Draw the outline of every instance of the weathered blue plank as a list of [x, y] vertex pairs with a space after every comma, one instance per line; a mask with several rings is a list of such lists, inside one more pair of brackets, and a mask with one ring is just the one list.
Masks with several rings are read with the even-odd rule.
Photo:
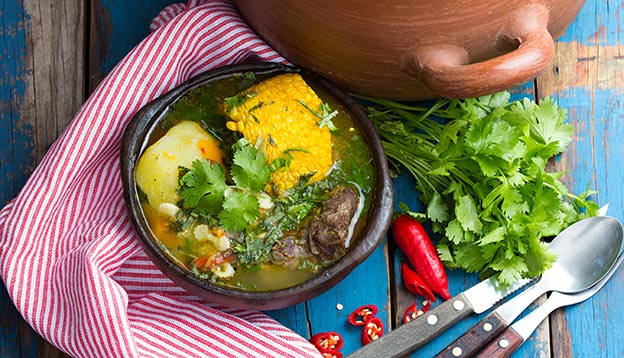
[[[590, 94], [580, 88], [575, 91], [564, 91], [559, 101], [564, 106], [570, 107], [578, 134], [572, 148], [573, 156], [566, 157], [567, 166], [570, 170], [569, 179], [571, 187], [577, 192], [583, 191], [588, 185], [597, 190], [596, 200], [601, 204], [609, 203], [609, 214], [622, 220], [624, 216], [623, 208], [624, 146], [622, 142], [624, 135], [624, 107], [621, 102], [622, 91], [600, 90]], [[587, 356], [616, 357], [624, 353], [624, 339], [620, 333], [619, 320], [624, 314], [624, 302], [621, 294], [624, 290], [624, 270], [620, 270], [603, 289], [587, 302], [565, 309], [565, 316], [572, 345], [573, 357], [583, 357]], [[579, 100], [592, 97], [593, 101]]]
[[307, 319], [307, 310], [306, 303], [301, 303], [294, 306], [278, 310], [266, 311], [265, 313], [302, 336], [308, 338], [310, 337], [310, 328]]
[[95, 44], [96, 48], [94, 50], [100, 54], [99, 62], [100, 66], [97, 70], [105, 74], [109, 72], [128, 52], [149, 34], [149, 25], [151, 21], [162, 9], [171, 4], [176, 3], [182, 3], [186, 1], [166, 0], [148, 0], [130, 1], [108, 0], [100, 0], [101, 13], [95, 13], [96, 21], [100, 21], [103, 26], [108, 32], [102, 42]]
[[0, 192], [0, 206], [2, 206], [15, 196], [23, 185], [34, 166], [33, 157], [32, 129], [20, 115], [21, 107], [27, 86], [26, 60], [28, 55], [27, 46], [27, 29], [29, 25], [29, 17], [24, 11], [22, 1], [10, 1], [4, 3], [1, 16], [3, 20], [0, 24], [0, 74]]
[[[31, 136], [32, 130], [19, 115], [27, 84], [26, 82], [27, 36], [26, 32], [29, 25], [29, 17], [24, 11], [22, 0], [5, 2], [0, 14], [0, 71], [0, 208], [16, 195], [26, 180], [33, 167], [32, 144]], [[24, 325], [19, 314], [13, 305], [4, 286], [0, 286], [0, 356], [9, 358], [24, 356], [34, 356], [36, 352], [36, 345], [28, 345], [27, 341], [35, 342], [35, 338], [31, 331], [19, 329]]]
[[[577, 134], [568, 154], [562, 156], [562, 165], [570, 171], [564, 178], [574, 192], [581, 192], [589, 187], [598, 191], [595, 197], [600, 204], [609, 203], [609, 215], [624, 219], [624, 123], [624, 104], [622, 100], [624, 93], [624, 68], [621, 56], [622, 16], [623, 1], [600, 1], [592, 0], [587, 3], [561, 40], [559, 72], [557, 81], [561, 83], [555, 94], [560, 105], [569, 110], [570, 121], [575, 125]], [[619, 318], [624, 316], [624, 304], [621, 292], [624, 292], [624, 270], [620, 269], [606, 286], [591, 299], [575, 306], [565, 308], [562, 316], [554, 321], [558, 324], [553, 331], [555, 354], [569, 354], [574, 357], [620, 357], [624, 352], [624, 338], [621, 334]], [[566, 339], [572, 343], [569, 348], [565, 343]]]
[[613, 1], [609, 0], [588, 0], [580, 11], [578, 15], [558, 41], [563, 42], [576, 42], [588, 44], [615, 45], [621, 44], [622, 20], [622, 4], [621, 0], [617, 0]]

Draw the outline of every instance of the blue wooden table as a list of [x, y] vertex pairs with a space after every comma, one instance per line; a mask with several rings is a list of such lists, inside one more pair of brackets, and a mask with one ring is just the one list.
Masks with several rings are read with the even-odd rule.
[[[50, 0], [30, 1], [3, 1], [0, 10], [0, 201], [3, 206], [16, 195], [49, 146], [62, 131], [89, 94], [112, 67], [147, 34], [150, 19], [173, 0], [99, 1], [69, 0], [61, 2]], [[512, 90], [514, 96], [536, 98], [552, 95], [569, 113], [569, 119], [576, 129], [576, 135], [567, 152], [552, 163], [553, 169], [567, 171], [562, 181], [574, 192], [583, 192], [588, 186], [599, 191], [594, 198], [601, 206], [608, 202], [610, 215], [624, 220], [624, 1], [589, 0], [577, 18], [557, 41], [555, 61], [538, 79]], [[389, 244], [381, 246], [340, 284], [321, 296], [293, 307], [267, 313], [305, 337], [324, 331], [338, 331], [346, 338], [343, 353], [348, 354], [360, 346], [360, 330], [346, 323], [348, 314], [359, 305], [374, 303], [380, 308], [380, 315], [386, 327], [394, 327], [401, 321], [404, 310], [416, 297], [406, 292], [396, 279], [397, 256]], [[624, 336], [621, 332], [621, 319], [624, 315], [624, 270], [620, 270], [598, 294], [584, 303], [555, 312], [512, 357], [624, 357]], [[63, 357], [62, 353], [38, 336], [19, 316], [2, 285], [0, 289], [0, 357]], [[415, 357], [431, 357], [480, 318], [475, 316], [464, 321], [437, 339], [413, 353]], [[401, 177], [394, 181], [397, 202], [402, 201], [415, 208], [418, 204], [410, 177]], [[453, 296], [477, 282], [477, 277], [458, 272], [449, 271], [450, 289]]]

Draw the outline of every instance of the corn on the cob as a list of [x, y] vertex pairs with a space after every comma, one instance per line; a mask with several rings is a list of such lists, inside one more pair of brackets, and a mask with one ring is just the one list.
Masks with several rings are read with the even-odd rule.
[[225, 109], [232, 120], [227, 122], [227, 127], [231, 130], [240, 132], [253, 145], [260, 145], [271, 164], [275, 159], [284, 157], [284, 153], [288, 152], [293, 158], [288, 167], [280, 169], [273, 173], [272, 180], [276, 187], [282, 192], [294, 186], [301, 176], [315, 172], [310, 181], [323, 179], [333, 164], [330, 129], [318, 125], [319, 119], [311, 110], [321, 112], [322, 101], [299, 74], [283, 74], [264, 81], [244, 91], [239, 97], [247, 99], [239, 105], [225, 105]]

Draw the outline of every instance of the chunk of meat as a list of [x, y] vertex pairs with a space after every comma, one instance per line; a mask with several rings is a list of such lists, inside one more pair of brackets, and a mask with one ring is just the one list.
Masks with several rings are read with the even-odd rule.
[[349, 233], [349, 227], [354, 214], [357, 208], [358, 198], [353, 188], [349, 187], [340, 187], [331, 193], [330, 197], [323, 205], [319, 213], [312, 218], [302, 232], [303, 237], [309, 243], [310, 251], [325, 261], [334, 261], [343, 256], [347, 248], [347, 241]]
[[272, 251], [272, 261], [276, 263], [280, 263], [287, 264], [298, 257], [299, 249], [297, 245], [293, 236], [285, 236], [273, 246]]
[[297, 260], [303, 258], [307, 258], [312, 256], [307, 246], [307, 242], [302, 242], [302, 239], [297, 237], [294, 235], [286, 235], [273, 246], [271, 253], [271, 258], [272, 262], [286, 266], [293, 264]]

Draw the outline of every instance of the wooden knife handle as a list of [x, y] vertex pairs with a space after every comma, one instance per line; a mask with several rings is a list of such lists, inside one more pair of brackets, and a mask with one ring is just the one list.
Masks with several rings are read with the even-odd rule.
[[467, 300], [463, 294], [460, 294], [444, 302], [417, 318], [391, 331], [374, 342], [366, 345], [349, 355], [349, 358], [375, 358], [382, 357], [386, 358], [397, 357], [402, 357], [412, 352], [417, 348], [432, 340], [453, 325], [470, 314], [474, 312], [474, 308]]
[[525, 340], [511, 327], [506, 328], [500, 335], [493, 340], [478, 354], [473, 357], [477, 358], [500, 358], [507, 357], [515, 351]]
[[509, 325], [496, 312], [492, 312], [458, 338], [435, 356], [435, 358], [448, 358], [471, 357], [481, 349], [484, 346], [505, 329]]

